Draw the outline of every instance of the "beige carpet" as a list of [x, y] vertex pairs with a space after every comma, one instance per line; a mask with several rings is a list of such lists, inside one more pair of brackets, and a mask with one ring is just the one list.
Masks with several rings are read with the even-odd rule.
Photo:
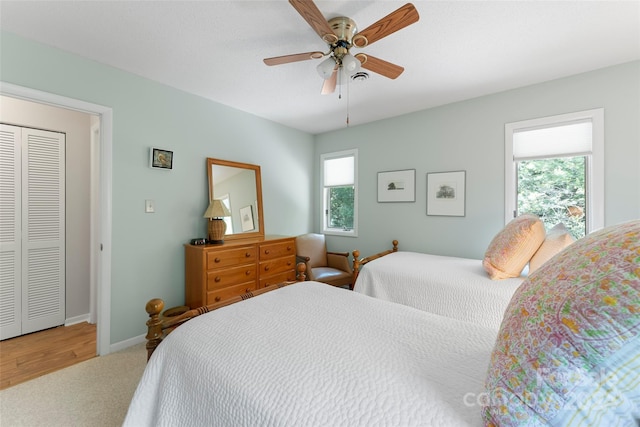
[[21, 426], [30, 427], [45, 426], [49, 427], [66, 426], [90, 427], [97, 426], [121, 426], [133, 394], [146, 364], [146, 351], [144, 343], [101, 357], [97, 357], [78, 364], [0, 391], [0, 427]]

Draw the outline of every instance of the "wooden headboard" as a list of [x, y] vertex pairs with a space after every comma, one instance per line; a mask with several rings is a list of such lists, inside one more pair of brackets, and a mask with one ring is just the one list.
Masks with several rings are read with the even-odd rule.
[[360, 259], [360, 250], [353, 250], [353, 276], [352, 287], [355, 286], [356, 280], [359, 273], [360, 268], [369, 262], [394, 252], [398, 252], [398, 240], [392, 240], [392, 249], [386, 250], [382, 252]]
[[159, 298], [152, 299], [146, 304], [145, 309], [149, 316], [149, 320], [146, 323], [148, 332], [145, 337], [147, 341], [146, 345], [148, 361], [157, 347], [162, 341], [164, 337], [174, 329], [191, 319], [208, 312], [248, 299], [297, 282], [305, 281], [305, 275], [306, 265], [303, 263], [298, 263], [296, 267], [297, 272], [296, 281], [285, 282], [272, 285], [218, 302], [213, 304], [192, 309], [173, 317], [163, 317], [161, 314], [164, 308], [164, 301]]

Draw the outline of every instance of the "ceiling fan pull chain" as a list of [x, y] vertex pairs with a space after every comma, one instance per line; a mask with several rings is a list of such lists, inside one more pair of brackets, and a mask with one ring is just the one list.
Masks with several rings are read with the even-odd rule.
[[350, 79], [347, 79], [346, 87], [347, 95], [347, 107], [346, 122], [346, 126], [349, 127], [349, 121], [350, 123], [349, 116], [349, 112], [350, 90]]

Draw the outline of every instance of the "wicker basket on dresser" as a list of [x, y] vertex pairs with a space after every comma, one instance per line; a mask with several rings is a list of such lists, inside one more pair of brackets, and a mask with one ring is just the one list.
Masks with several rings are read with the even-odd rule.
[[296, 273], [295, 269], [296, 263], [295, 237], [279, 236], [267, 236], [263, 238], [232, 240], [219, 245], [185, 245], [185, 305], [194, 308], [214, 303], [277, 283], [295, 280]]

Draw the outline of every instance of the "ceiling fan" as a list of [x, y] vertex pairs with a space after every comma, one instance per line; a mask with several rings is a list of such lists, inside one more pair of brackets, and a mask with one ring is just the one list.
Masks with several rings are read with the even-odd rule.
[[358, 31], [355, 22], [347, 17], [336, 17], [327, 21], [312, 0], [288, 0], [291, 4], [328, 46], [329, 52], [314, 51], [268, 58], [263, 59], [265, 64], [271, 66], [306, 60], [328, 57], [317, 66], [317, 71], [325, 80], [322, 89], [322, 94], [333, 93], [339, 78], [342, 82], [358, 73], [361, 67], [394, 80], [404, 71], [403, 67], [391, 63], [364, 53], [350, 54], [351, 47], [363, 48], [419, 20], [419, 15], [413, 4], [408, 3], [361, 31]]

